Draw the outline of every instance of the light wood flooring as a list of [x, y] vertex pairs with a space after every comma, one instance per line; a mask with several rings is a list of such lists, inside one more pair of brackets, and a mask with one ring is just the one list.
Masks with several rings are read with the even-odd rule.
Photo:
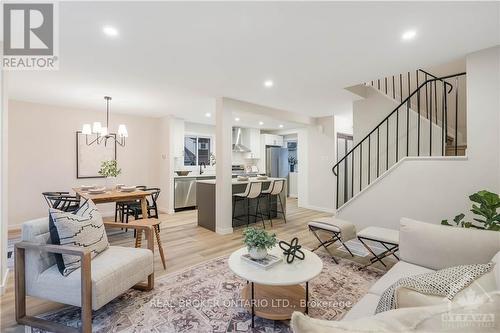
[[[220, 256], [228, 255], [235, 250], [242, 247], [242, 228], [237, 229], [230, 235], [220, 235], [203, 228], [197, 226], [197, 214], [195, 210], [179, 212], [171, 215], [163, 214], [159, 216], [162, 221], [161, 228], [161, 236], [166, 258], [167, 270], [163, 269], [158, 251], [155, 251], [155, 277], [158, 278], [166, 274], [174, 272]], [[266, 229], [274, 231], [279, 239], [290, 240], [294, 237], [298, 237], [300, 244], [310, 248], [314, 247], [319, 243], [307, 229], [307, 222], [314, 218], [328, 216], [328, 214], [297, 207], [297, 199], [287, 199], [287, 224], [282, 219], [274, 220], [272, 229], [267, 220]], [[0, 298], [0, 332], [24, 332], [23, 328], [16, 325], [14, 313], [14, 283], [13, 272], [9, 272], [6, 294]], [[28, 298], [27, 306], [29, 314], [40, 314], [62, 306], [51, 302], [33, 298]], [[129, 230], [128, 234], [124, 232], [110, 235], [109, 240], [113, 245], [134, 246], [133, 232]], [[345, 251], [331, 250], [336, 256], [352, 259]], [[19, 231], [9, 232], [9, 238], [19, 238]], [[366, 264], [367, 259], [357, 257], [353, 260]], [[256, 226], [262, 227], [261, 223]], [[322, 248], [317, 251], [324, 251]]]

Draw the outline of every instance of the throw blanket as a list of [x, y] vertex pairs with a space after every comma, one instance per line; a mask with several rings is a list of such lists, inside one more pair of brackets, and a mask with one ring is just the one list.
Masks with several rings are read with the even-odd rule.
[[475, 280], [492, 269], [495, 264], [491, 262], [487, 264], [482, 264], [462, 265], [444, 269], [434, 272], [421, 274], [413, 276], [402, 278], [385, 290], [380, 299], [376, 310], [376, 314], [382, 312], [397, 308], [396, 296], [396, 290], [400, 287], [404, 287], [424, 294], [440, 296], [452, 300], [456, 294], [471, 284]]
[[327, 217], [323, 218], [314, 219], [313, 221], [318, 223], [328, 225], [332, 225], [336, 227], [340, 230], [340, 237], [343, 242], [347, 242], [348, 240], [355, 239], [357, 236], [355, 227], [353, 223], [332, 217]]

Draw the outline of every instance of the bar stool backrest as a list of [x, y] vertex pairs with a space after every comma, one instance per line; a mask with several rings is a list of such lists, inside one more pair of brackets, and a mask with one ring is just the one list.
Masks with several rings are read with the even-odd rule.
[[262, 182], [249, 182], [246, 189], [245, 194], [246, 197], [251, 199], [259, 197], [261, 193], [262, 189]]
[[285, 181], [282, 179], [278, 180], [274, 180], [270, 186], [272, 185], [270, 194], [272, 195], [276, 195], [280, 194], [283, 190]]

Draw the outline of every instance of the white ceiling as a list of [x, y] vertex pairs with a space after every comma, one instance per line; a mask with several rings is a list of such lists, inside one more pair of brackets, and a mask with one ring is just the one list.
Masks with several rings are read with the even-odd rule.
[[[420, 67], [424, 68], [454, 60], [476, 50], [500, 44], [499, 3], [491, 2], [466, 3], [462, 2], [377, 3], [275, 2], [164, 3], [112, 2], [61, 2], [60, 7], [60, 71], [12, 72], [9, 81], [10, 98], [44, 103], [96, 109], [104, 108], [103, 95], [113, 96], [112, 111], [156, 116], [173, 114], [192, 121], [203, 120], [205, 112], [213, 112], [215, 96], [223, 96], [313, 116], [340, 114], [350, 111], [352, 95], [342, 88], [382, 76]], [[102, 26], [109, 24], [119, 29], [119, 37], [113, 39], [102, 34]], [[416, 29], [418, 35], [413, 41], [403, 42], [400, 35], [407, 29]], [[271, 78], [275, 84], [271, 89], [264, 88], [262, 82]]]

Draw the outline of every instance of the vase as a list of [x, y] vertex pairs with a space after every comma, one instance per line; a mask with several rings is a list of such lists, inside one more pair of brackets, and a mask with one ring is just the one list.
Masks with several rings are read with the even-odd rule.
[[115, 182], [116, 182], [116, 178], [114, 177], [106, 177], [105, 180], [105, 188], [108, 190], [114, 190], [116, 185]]
[[263, 259], [267, 256], [267, 252], [266, 248], [251, 247], [249, 250], [249, 254], [252, 259], [258, 260]]

